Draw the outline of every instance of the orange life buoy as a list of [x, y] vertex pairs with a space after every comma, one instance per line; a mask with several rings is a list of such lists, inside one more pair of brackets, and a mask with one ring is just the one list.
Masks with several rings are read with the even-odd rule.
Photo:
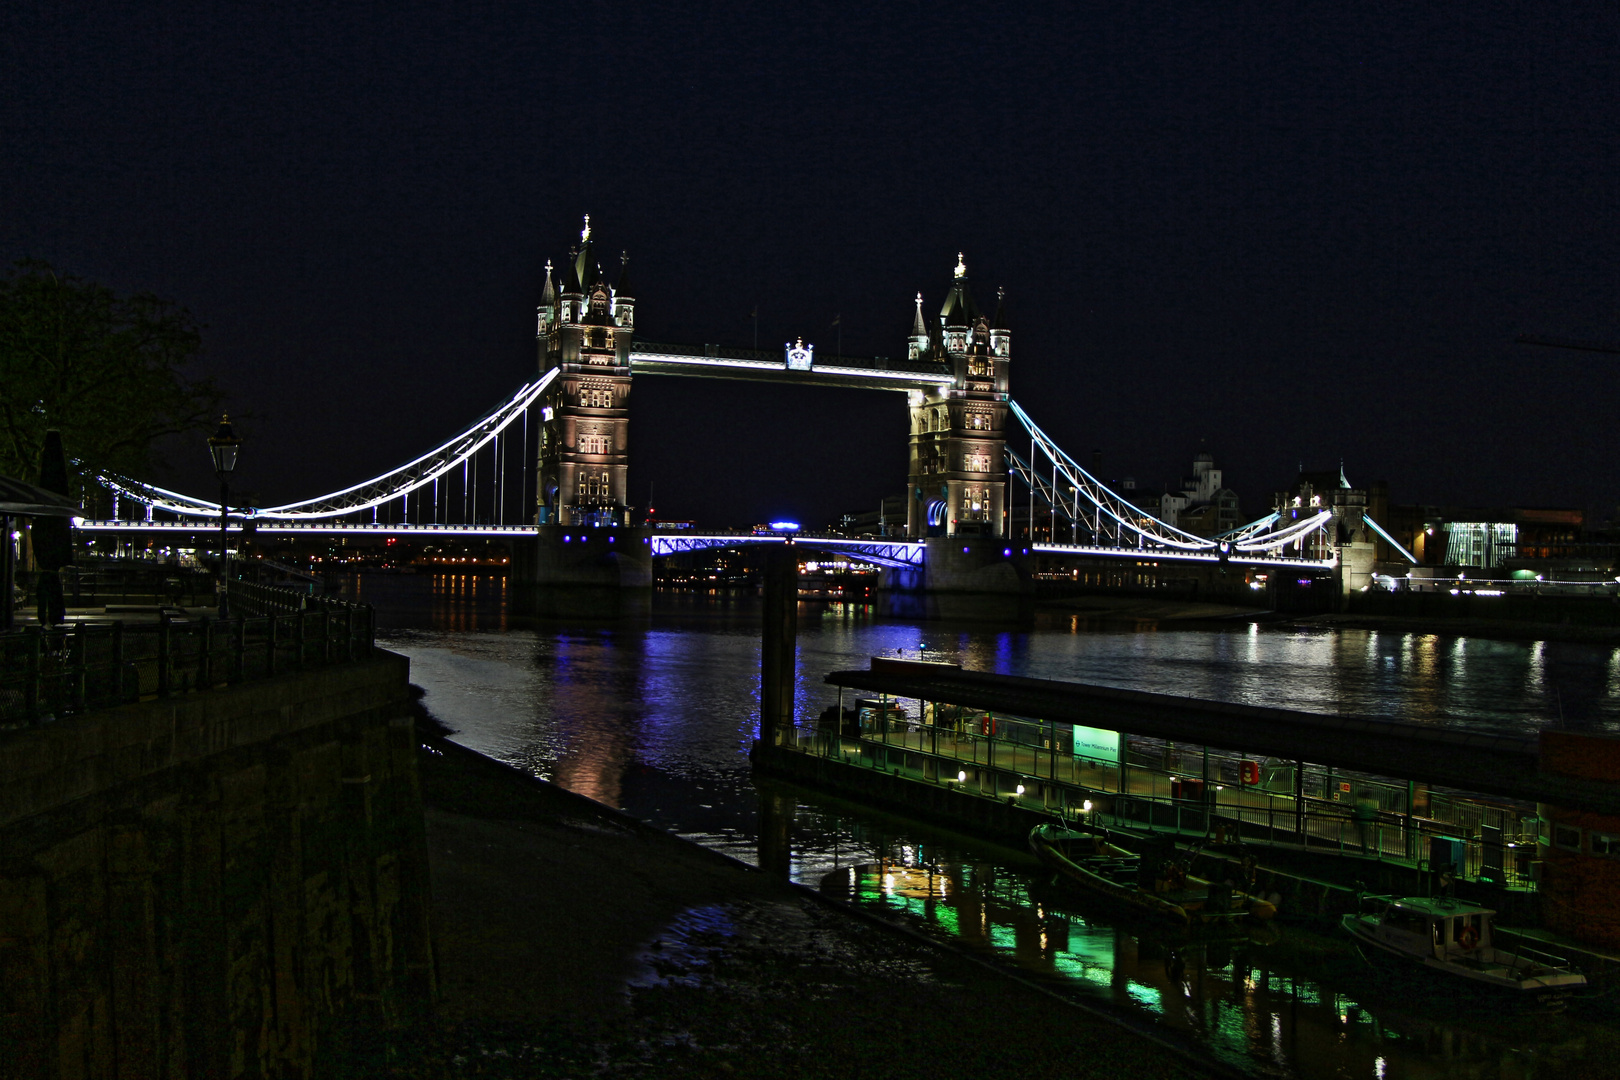
[[1479, 944], [1479, 932], [1473, 925], [1466, 925], [1458, 937], [1458, 943], [1465, 951], [1474, 949]]
[[1251, 786], [1259, 784], [1260, 779], [1260, 771], [1258, 762], [1251, 760], [1242, 760], [1241, 765], [1241, 774], [1242, 784]]

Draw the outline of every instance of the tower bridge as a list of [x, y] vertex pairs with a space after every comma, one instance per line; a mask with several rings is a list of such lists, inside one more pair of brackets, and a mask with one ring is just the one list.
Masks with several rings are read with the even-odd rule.
[[[927, 315], [919, 292], [903, 355], [883, 357], [816, 356], [815, 345], [796, 340], [779, 351], [660, 343], [639, 337], [627, 259], [612, 286], [601, 270], [588, 220], [559, 272], [549, 261], [535, 324], [539, 373], [476, 422], [426, 453], [382, 475], [326, 495], [264, 508], [227, 508], [231, 531], [275, 535], [485, 536], [508, 539], [519, 585], [623, 587], [650, 586], [650, 559], [699, 548], [790, 544], [840, 552], [882, 566], [897, 591], [1027, 592], [1030, 559], [1159, 560], [1215, 566], [1289, 566], [1318, 575], [1335, 571], [1346, 543], [1346, 512], [1333, 506], [1286, 507], [1219, 537], [1199, 536], [1155, 517], [1105, 486], [1064, 452], [1010, 396], [1012, 340], [1000, 292], [992, 314], [979, 309], [959, 255], [938, 315]], [[903, 392], [909, 418], [906, 526], [901, 537], [666, 532], [636, 526], [629, 498], [631, 389], [636, 375], [719, 378]], [[220, 503], [103, 473], [103, 512], [78, 520], [81, 531], [176, 535], [219, 530]], [[1016, 539], [1008, 534], [1017, 492], [1029, 507], [1029, 530]], [[1035, 530], [1037, 504], [1051, 519], [1045, 543]]]

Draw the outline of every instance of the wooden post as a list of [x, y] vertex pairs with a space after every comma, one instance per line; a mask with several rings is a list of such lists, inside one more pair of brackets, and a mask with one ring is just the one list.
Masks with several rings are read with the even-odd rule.
[[199, 653], [198, 688], [203, 689], [211, 688], [214, 684], [211, 650], [212, 646], [211, 620], [205, 615], [200, 618], [198, 624], [200, 643]]
[[[114, 670], [113, 684], [116, 704], [125, 704], [125, 661], [124, 624], [120, 619], [112, 623], [112, 655]], [[138, 698], [138, 684], [136, 688]]]
[[791, 726], [794, 718], [793, 699], [796, 670], [796, 639], [798, 591], [798, 563], [796, 546], [788, 542], [780, 545], [770, 545], [765, 552], [762, 638], [761, 643], [761, 694], [760, 741], [767, 746], [774, 746], [782, 729]]
[[157, 695], [160, 699], [169, 697], [171, 683], [171, 674], [170, 669], [171, 657], [170, 643], [171, 630], [169, 614], [160, 612], [158, 635], [158, 658]]

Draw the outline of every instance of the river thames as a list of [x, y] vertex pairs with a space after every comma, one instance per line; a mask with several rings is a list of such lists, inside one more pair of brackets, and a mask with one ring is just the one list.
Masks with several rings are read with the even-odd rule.
[[[1193, 945], [1116, 921], [1110, 912], [1056, 887], [1022, 855], [801, 791], [755, 784], [746, 755], [758, 727], [759, 601], [734, 594], [655, 593], [651, 616], [627, 621], [511, 627], [500, 575], [448, 574], [352, 578], [347, 592], [378, 609], [380, 645], [408, 655], [426, 706], [466, 745], [692, 840], [757, 865], [762, 797], [792, 812], [790, 875], [804, 885], [873, 909], [1020, 971], [1057, 991], [1200, 1047], [1200, 1052], [1257, 1075], [1284, 1077], [1534, 1077], [1615, 1075], [1620, 1047], [1609, 1013], [1579, 1006], [1557, 1016], [1501, 1014], [1483, 1005], [1427, 1004], [1369, 977], [1354, 953], [1332, 935], [1286, 926], [1257, 936]], [[863, 606], [805, 602], [800, 610], [796, 704], [800, 719], [813, 717], [838, 697], [821, 679], [831, 670], [864, 667], [874, 654], [946, 660], [976, 669], [1222, 700], [1492, 731], [1525, 732], [1548, 726], [1620, 734], [1620, 649], [1602, 645], [1236, 623], [1092, 623], [1074, 616], [1044, 615], [1027, 629], [879, 620]]]

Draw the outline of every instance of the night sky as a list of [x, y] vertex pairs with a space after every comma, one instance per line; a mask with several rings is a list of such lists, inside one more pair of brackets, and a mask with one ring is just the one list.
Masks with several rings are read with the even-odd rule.
[[[981, 307], [1004, 285], [1013, 336], [1013, 396], [1081, 462], [1158, 489], [1209, 448], [1253, 517], [1299, 469], [1343, 467], [1355, 483], [1387, 479], [1397, 503], [1580, 506], [1607, 518], [1620, 500], [1620, 356], [1515, 345], [1518, 333], [1620, 341], [1620, 11], [1615, 4], [1091, 5], [1034, 10], [1026, 5], [332, 5], [32, 4], [0, 8], [0, 259], [35, 256], [121, 291], [150, 290], [187, 306], [206, 327], [206, 364], [249, 420], [239, 482], [269, 502], [322, 493], [402, 462], [464, 426], [535, 373], [534, 310], [547, 257], [560, 263], [588, 211], [601, 255], [630, 251], [639, 334], [657, 341], [751, 345], [777, 346], [798, 335], [846, 353], [902, 356], [916, 291], [937, 313], [960, 249]], [[789, 515], [814, 523], [904, 489], [906, 423], [901, 395], [647, 377], [634, 384], [631, 493], [640, 505], [654, 482], [661, 516], [738, 523]], [[201, 435], [168, 449], [166, 480], [205, 495], [211, 482]]]

